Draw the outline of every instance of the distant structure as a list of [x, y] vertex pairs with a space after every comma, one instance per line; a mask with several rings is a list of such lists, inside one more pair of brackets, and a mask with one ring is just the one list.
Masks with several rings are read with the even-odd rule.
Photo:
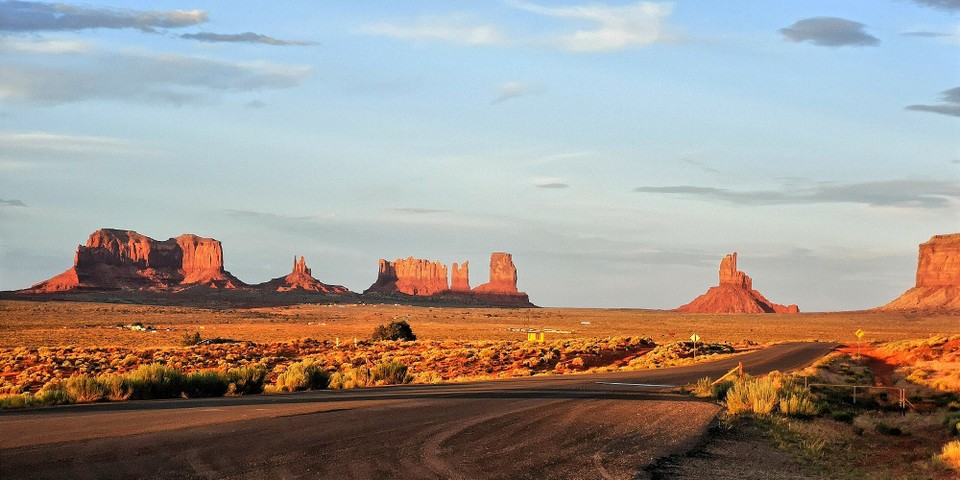
[[674, 311], [686, 313], [799, 313], [799, 308], [795, 305], [786, 306], [773, 303], [766, 298], [752, 287], [752, 279], [743, 272], [737, 269], [737, 252], [724, 256], [720, 264], [719, 275], [719, 285], [711, 288], [704, 294], [685, 305], [679, 307]]
[[896, 299], [877, 309], [882, 310], [941, 310], [956, 311], [960, 310], [960, 233], [934, 235], [927, 242], [920, 244], [919, 248], [915, 287], [908, 290]]
[[321, 282], [313, 277], [311, 269], [307, 267], [303, 256], [299, 257], [299, 261], [294, 255], [293, 271], [285, 277], [278, 277], [262, 284], [257, 285], [258, 288], [272, 291], [283, 292], [299, 291], [323, 293], [328, 294], [345, 294], [350, 293], [347, 288], [339, 285], [329, 285]]

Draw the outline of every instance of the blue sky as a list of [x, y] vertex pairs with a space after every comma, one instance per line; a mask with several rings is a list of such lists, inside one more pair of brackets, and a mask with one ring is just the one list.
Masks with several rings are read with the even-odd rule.
[[490, 251], [513, 252], [521, 287], [535, 303], [552, 306], [674, 308], [713, 286], [720, 257], [735, 250], [757, 289], [778, 303], [797, 303], [805, 311], [869, 308], [885, 303], [913, 284], [917, 245], [934, 234], [959, 231], [960, 210], [960, 2], [953, 0], [810, 2], [505, 2], [264, 2], [237, 8], [235, 2], [165, 1], [160, 11], [132, 2], [65, 4], [0, 1], [0, 289], [21, 289], [69, 268], [76, 245], [99, 227], [129, 228], [161, 240], [188, 232], [222, 240], [227, 269], [249, 283], [261, 282], [288, 272], [292, 255], [304, 255], [319, 280], [362, 290], [376, 279], [377, 259], [413, 256], [450, 262], [470, 260], [472, 286], [485, 282]]

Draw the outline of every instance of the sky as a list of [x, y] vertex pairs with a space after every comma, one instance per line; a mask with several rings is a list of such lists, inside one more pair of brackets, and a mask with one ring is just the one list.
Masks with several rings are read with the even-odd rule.
[[918, 245], [934, 234], [960, 232], [960, 0], [586, 2], [545, 0], [257, 2], [97, 2], [87, 3], [0, 2], [0, 290], [22, 289], [71, 267], [75, 248], [99, 227], [130, 229], [160, 240], [189, 232], [223, 241], [225, 268], [248, 284], [288, 274], [294, 255], [303, 255], [319, 280], [361, 291], [376, 280], [378, 258], [418, 258], [471, 264], [471, 286], [486, 282], [490, 251], [510, 251], [518, 269], [518, 286], [539, 306], [677, 308], [716, 284], [720, 258], [738, 251], [739, 266], [768, 299], [810, 311], [854, 310], [883, 305], [914, 284]]

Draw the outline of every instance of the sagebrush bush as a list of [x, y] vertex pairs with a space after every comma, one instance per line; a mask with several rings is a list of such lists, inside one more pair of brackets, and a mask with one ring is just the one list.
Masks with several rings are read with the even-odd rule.
[[130, 388], [132, 398], [139, 399], [168, 398], [179, 397], [184, 391], [186, 376], [179, 370], [160, 364], [150, 364], [148, 365], [141, 365], [138, 369], [123, 375], [123, 382]]
[[229, 388], [230, 382], [226, 373], [214, 370], [208, 370], [190, 373], [184, 376], [183, 393], [192, 398], [197, 397], [211, 397], [222, 396], [226, 394]]
[[736, 383], [728, 390], [726, 398], [728, 412], [732, 414], [751, 412], [764, 415], [770, 414], [778, 404], [778, 392], [774, 381], [768, 377], [757, 379], [746, 379]]
[[303, 360], [303, 361], [291, 364], [284, 372], [279, 375], [274, 386], [274, 390], [281, 392], [290, 392], [302, 390], [316, 390], [326, 388], [330, 382], [330, 375], [322, 369], [320, 365], [311, 360]]
[[29, 393], [24, 393], [22, 394], [0, 394], [0, 409], [17, 408], [22, 408], [35, 405], [37, 401], [33, 394]]
[[780, 413], [784, 415], [802, 418], [816, 416], [819, 412], [819, 408], [813, 400], [811, 393], [806, 389], [788, 389], [781, 394], [778, 405]]
[[259, 366], [244, 366], [230, 369], [225, 373], [229, 382], [228, 394], [237, 395], [262, 393], [264, 389], [264, 383], [266, 379], [267, 372], [266, 368]]
[[88, 376], [75, 375], [70, 377], [63, 382], [63, 386], [69, 396], [72, 403], [91, 403], [99, 401], [105, 398], [107, 394], [107, 389], [97, 378]]
[[52, 405], [67, 404], [71, 402], [71, 397], [62, 384], [51, 382], [43, 386], [34, 397], [37, 402], [42, 405]]
[[712, 380], [708, 377], [704, 377], [699, 379], [695, 385], [692, 390], [693, 394], [698, 397], [713, 397], [713, 389]]
[[371, 378], [374, 385], [387, 385], [408, 383], [411, 379], [407, 374], [408, 369], [407, 365], [398, 362], [390, 361], [376, 364], [371, 370]]
[[936, 457], [938, 459], [955, 470], [960, 470], [960, 440], [955, 440], [948, 443], [943, 446], [941, 454]]

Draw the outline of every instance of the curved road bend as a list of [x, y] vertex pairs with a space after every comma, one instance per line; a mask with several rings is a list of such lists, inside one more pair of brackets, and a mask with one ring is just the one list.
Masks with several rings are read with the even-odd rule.
[[747, 372], [755, 374], [801, 368], [830, 351], [834, 344], [793, 343], [779, 345], [732, 358], [685, 367], [617, 373], [539, 377], [460, 384], [401, 386], [342, 391], [321, 391], [288, 395], [142, 401], [70, 406], [0, 414], [0, 478], [158, 478], [513, 478], [635, 478], [643, 475], [643, 468], [663, 456], [688, 451], [699, 442], [719, 409], [718, 405], [659, 389], [596, 382], [681, 385], [706, 376], [716, 378], [742, 361]]

